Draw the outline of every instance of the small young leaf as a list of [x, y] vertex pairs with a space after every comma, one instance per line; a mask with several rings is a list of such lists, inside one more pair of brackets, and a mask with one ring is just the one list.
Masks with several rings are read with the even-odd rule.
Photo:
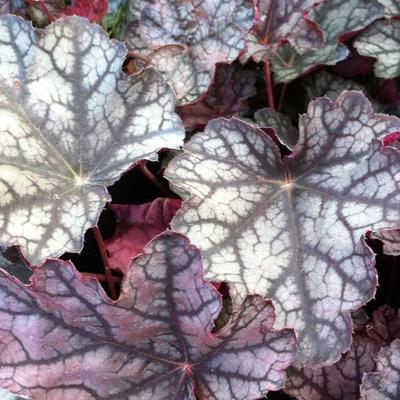
[[300, 349], [298, 363], [333, 363], [350, 347], [351, 335], [349, 312], [358, 308], [374, 295], [376, 281], [375, 272], [371, 267], [373, 260], [371, 252], [361, 245], [360, 238], [368, 228], [398, 225], [400, 218], [400, 163], [398, 151], [390, 148], [381, 149], [381, 144], [374, 139], [400, 129], [400, 119], [373, 113], [367, 99], [360, 92], [344, 92], [335, 102], [323, 97], [309, 104], [308, 113], [300, 117], [300, 138], [296, 154], [282, 162], [276, 147], [262, 131], [237, 120], [216, 119], [210, 122], [205, 132], [194, 136], [185, 146], [185, 152], [170, 162], [165, 173], [175, 189], [186, 201], [171, 223], [172, 228], [188, 235], [203, 251], [206, 279], [217, 281], [228, 281], [239, 297], [247, 293], [258, 293], [273, 299], [277, 308], [277, 325], [281, 327], [290, 326], [297, 330]]
[[122, 43], [110, 40], [100, 26], [93, 24], [82, 18], [72, 17], [57, 21], [40, 33], [33, 30], [31, 24], [15, 16], [5, 16], [0, 19], [0, 130], [2, 138], [0, 145], [0, 193], [2, 213], [0, 220], [0, 241], [6, 245], [19, 244], [32, 263], [37, 263], [49, 256], [57, 256], [66, 251], [80, 251], [85, 230], [96, 224], [99, 215], [109, 197], [105, 187], [116, 181], [123, 172], [140, 159], [157, 159], [156, 151], [164, 147], [176, 148], [181, 144], [184, 136], [183, 126], [175, 113], [172, 93], [159, 75], [152, 69], [126, 79], [121, 69], [126, 51]]
[[0, 269], [0, 317], [1, 325], [0, 384], [17, 394], [28, 395], [36, 399], [74, 399], [85, 400], [146, 399], [163, 400], [171, 399], [194, 400], [196, 395], [198, 399], [249, 400], [263, 396], [269, 389], [276, 390], [283, 386], [286, 369], [294, 359], [295, 339], [292, 330], [273, 331], [274, 313], [271, 303], [256, 296], [248, 297], [228, 325], [215, 334], [211, 333], [213, 324], [221, 309], [221, 298], [212, 285], [203, 281], [200, 253], [184, 236], [169, 232], [158, 236], [132, 264], [123, 282], [120, 298], [115, 303], [107, 298], [96, 280], [82, 278], [70, 263], [57, 260], [48, 261], [34, 273], [32, 287], [26, 287]]
[[381, 350], [377, 358], [377, 372], [366, 373], [362, 379], [360, 400], [398, 400], [400, 397], [400, 340], [396, 339], [391, 345], [390, 347], [386, 347]]
[[[154, 51], [150, 56], [150, 63], [163, 73], [174, 89], [180, 103], [184, 104], [196, 101], [207, 89], [213, 77], [216, 63], [221, 62], [233, 62], [245, 46], [245, 35], [252, 26], [254, 13], [252, 0], [207, 0], [200, 2], [192, 0], [183, 2], [179, 0], [159, 0], [144, 6], [140, 3], [137, 12], [141, 11], [140, 16], [140, 42], [145, 44], [148, 49]], [[133, 50], [137, 49], [137, 45], [133, 42]]]
[[373, 57], [377, 59], [374, 69], [376, 76], [387, 79], [397, 77], [400, 73], [400, 21], [393, 19], [391, 20], [386, 20], [378, 21], [374, 24], [357, 38], [354, 45], [360, 54]]
[[111, 205], [110, 208], [114, 213], [118, 222], [115, 233], [113, 237], [105, 241], [111, 267], [116, 268], [125, 273], [134, 257], [143, 252], [143, 249], [148, 242], [163, 231], [167, 229], [172, 218], [181, 206], [181, 200], [177, 199], [163, 198], [159, 198], [149, 203], [138, 205]]

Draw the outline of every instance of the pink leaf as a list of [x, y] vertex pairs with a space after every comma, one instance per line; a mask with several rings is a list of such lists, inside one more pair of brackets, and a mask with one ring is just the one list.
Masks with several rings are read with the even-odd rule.
[[113, 237], [105, 241], [110, 261], [111, 267], [120, 269], [122, 272], [126, 272], [133, 257], [143, 252], [144, 246], [157, 235], [168, 228], [169, 223], [174, 215], [181, 205], [181, 200], [177, 199], [164, 198], [158, 198], [151, 202], [139, 205], [111, 205], [110, 207], [117, 219], [118, 223], [115, 233]]
[[107, 14], [108, 6], [108, 0], [74, 0], [70, 6], [63, 8], [60, 12], [59, 16], [61, 17], [74, 15], [81, 16], [87, 18], [93, 22], [100, 23]]
[[2, 328], [0, 332], [0, 385], [17, 394], [29, 396], [35, 399], [60, 400], [125, 399], [184, 400], [205, 399], [229, 400], [234, 399], [250, 400], [262, 396], [267, 390], [280, 388], [284, 380], [284, 371], [294, 359], [295, 339], [292, 330], [273, 331], [274, 313], [271, 303], [256, 296], [248, 297], [230, 323], [216, 334], [211, 333], [214, 321], [221, 309], [220, 297], [211, 284], [203, 282], [200, 252], [183, 236], [170, 232], [159, 236], [146, 248], [144, 254], [135, 259], [124, 280], [120, 298], [115, 303], [108, 299], [99, 284], [94, 280], [82, 278], [69, 262], [50, 260], [35, 272], [31, 287], [25, 286], [9, 275], [0, 270], [0, 319]]

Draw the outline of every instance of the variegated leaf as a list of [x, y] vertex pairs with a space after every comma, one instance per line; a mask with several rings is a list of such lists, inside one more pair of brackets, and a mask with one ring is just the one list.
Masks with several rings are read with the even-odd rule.
[[360, 385], [363, 373], [374, 371], [376, 366], [375, 359], [380, 347], [378, 343], [371, 339], [360, 336], [355, 336], [350, 349], [335, 365], [319, 368], [306, 367], [301, 369], [294, 368], [289, 368], [288, 375], [285, 386], [285, 391], [299, 400], [359, 400], [360, 389]]
[[343, 45], [338, 42], [341, 35], [359, 30], [367, 26], [373, 21], [383, 16], [384, 12], [384, 7], [375, 0], [338, 0], [323, 3], [310, 12], [309, 17], [318, 24], [324, 33], [325, 44], [320, 50], [314, 51], [309, 51], [303, 54], [297, 53], [295, 49], [289, 45], [280, 47], [272, 59], [272, 66], [276, 81], [281, 82], [289, 82], [308, 70], [320, 64], [333, 65], [347, 57], [348, 53], [348, 49]]
[[385, 8], [385, 16], [390, 17], [400, 16], [400, 2], [397, 0], [378, 0]]
[[221, 298], [212, 285], [203, 280], [200, 253], [184, 236], [169, 232], [157, 237], [132, 264], [123, 282], [120, 298], [115, 303], [107, 298], [97, 281], [81, 277], [70, 263], [57, 260], [48, 261], [34, 273], [32, 287], [27, 287], [0, 270], [0, 385], [17, 394], [29, 396], [33, 399], [62, 400], [146, 400], [192, 400], [196, 399], [241, 400], [257, 399], [271, 389], [277, 390], [284, 384], [285, 370], [293, 360], [295, 351], [295, 339], [292, 331], [273, 331], [274, 313], [271, 303], [256, 296], [248, 297], [229, 323], [216, 334], [210, 332], [221, 309]]
[[32, 262], [36, 263], [49, 256], [57, 256], [66, 251], [80, 251], [85, 230], [96, 224], [98, 217], [109, 197], [105, 187], [115, 182], [124, 171], [140, 159], [157, 159], [156, 150], [165, 147], [178, 147], [182, 142], [184, 135], [182, 124], [175, 113], [172, 93], [159, 75], [152, 69], [128, 78], [120, 71], [126, 51], [122, 43], [111, 41], [98, 25], [92, 25], [85, 19], [73, 17], [58, 21], [39, 33], [28, 23], [17, 17], [5, 16], [0, 19], [0, 130], [2, 138], [0, 145], [0, 204], [2, 211], [0, 218], [0, 241], [5, 244], [19, 244]]
[[148, 4], [144, 7], [139, 7], [140, 15], [140, 41], [150, 50], [154, 51], [149, 57], [151, 65], [155, 66], [166, 78], [171, 84], [181, 104], [194, 102], [206, 91], [211, 82], [215, 69], [215, 64], [219, 62], [233, 62], [245, 46], [244, 36], [252, 26], [254, 13], [252, 0], [207, 0], [203, 1], [195, 0], [186, 1], [178, 0], [159, 0]]
[[351, 331], [349, 312], [358, 308], [372, 297], [375, 291], [376, 277], [372, 267], [373, 255], [359, 241], [367, 229], [394, 225], [400, 222], [400, 155], [393, 149], [380, 150], [381, 144], [373, 139], [400, 129], [400, 119], [373, 113], [367, 99], [360, 92], [344, 92], [335, 102], [323, 97], [309, 104], [308, 113], [300, 117], [300, 138], [296, 154], [282, 162], [277, 149], [262, 131], [237, 120], [218, 119], [210, 122], [205, 132], [195, 136], [186, 144], [184, 153], [170, 162], [165, 174], [175, 190], [187, 200], [172, 222], [172, 227], [189, 236], [204, 252], [206, 279], [228, 281], [239, 296], [249, 293], [258, 293], [272, 298], [277, 308], [277, 325], [294, 327], [297, 331], [299, 342], [298, 364], [321, 364], [334, 362], [350, 347]]
[[386, 347], [381, 350], [377, 358], [377, 372], [366, 373], [363, 378], [361, 386], [361, 395], [360, 400], [398, 400], [400, 397], [400, 340], [396, 339], [391, 345], [390, 347]]
[[400, 21], [393, 19], [391, 20], [386, 20], [378, 21], [360, 35], [359, 35], [354, 44], [359, 53], [365, 56], [370, 56], [377, 59], [374, 69], [376, 76], [387, 79], [397, 77], [400, 73]]
[[[319, 70], [303, 81], [310, 101], [315, 99], [318, 97], [326, 96], [332, 99], [336, 99], [344, 90], [356, 90], [361, 91], [365, 94], [367, 94], [367, 90], [365, 86], [351, 79], [345, 79], [340, 76], [330, 73], [324, 70]], [[372, 99], [371, 104], [375, 112], [384, 112], [384, 107], [376, 99]]]

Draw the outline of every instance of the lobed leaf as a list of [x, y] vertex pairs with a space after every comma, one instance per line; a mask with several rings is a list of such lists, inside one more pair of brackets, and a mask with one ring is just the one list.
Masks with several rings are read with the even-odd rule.
[[216, 334], [211, 333], [214, 321], [221, 309], [221, 298], [212, 285], [203, 281], [200, 253], [184, 236], [170, 232], [158, 236], [133, 263], [124, 279], [120, 298], [115, 303], [107, 298], [97, 281], [81, 277], [69, 262], [51, 260], [35, 271], [32, 287], [27, 287], [0, 270], [0, 318], [1, 324], [0, 385], [15, 393], [39, 399], [92, 400], [141, 399], [169, 399], [194, 400], [196, 395], [199, 399], [244, 400], [259, 398], [269, 389], [278, 389], [283, 385], [284, 371], [293, 360], [296, 339], [291, 331], [273, 331], [274, 313], [271, 303], [255, 296], [247, 298], [232, 320]]
[[32, 263], [37, 263], [49, 256], [57, 256], [66, 251], [80, 251], [85, 231], [95, 224], [109, 196], [105, 187], [113, 183], [134, 163], [142, 159], [157, 159], [156, 151], [164, 147], [176, 148], [181, 144], [184, 136], [182, 124], [175, 113], [172, 93], [157, 72], [149, 69], [140, 74], [126, 78], [120, 70], [126, 53], [123, 44], [110, 40], [102, 29], [82, 18], [72, 17], [57, 21], [43, 31], [35, 31], [30, 24], [15, 16], [5, 16], [0, 19], [0, 110], [2, 140], [0, 146], [0, 193], [2, 213], [0, 220], [0, 242], [7, 244], [19, 244]]
[[364, 32], [358, 36], [354, 44], [359, 53], [365, 56], [370, 56], [377, 59], [374, 69], [376, 76], [387, 79], [397, 77], [400, 73], [400, 21], [394, 19], [390, 20], [386, 20], [378, 21]]
[[218, 281], [227, 281], [236, 293], [236, 301], [247, 293], [257, 293], [272, 298], [277, 309], [277, 327], [295, 327], [299, 344], [298, 365], [334, 363], [349, 348], [351, 339], [350, 311], [357, 309], [372, 297], [375, 291], [376, 275], [372, 267], [373, 255], [359, 241], [367, 229], [393, 226], [399, 223], [400, 179], [399, 154], [392, 148], [381, 149], [381, 144], [374, 139], [399, 129], [400, 122], [397, 118], [373, 113], [367, 99], [360, 92], [344, 92], [335, 102], [323, 97], [309, 104], [308, 113], [301, 116], [299, 125], [300, 137], [296, 153], [282, 162], [276, 147], [263, 132], [238, 120], [218, 119], [210, 122], [204, 133], [195, 136], [185, 145], [183, 154], [171, 161], [165, 173], [175, 189], [186, 201], [171, 223], [172, 228], [188, 235], [203, 251], [206, 279]]
[[125, 273], [134, 257], [143, 252], [143, 249], [148, 242], [156, 236], [167, 229], [173, 216], [181, 206], [181, 200], [169, 198], [157, 198], [151, 202], [139, 205], [124, 205], [114, 204], [110, 206], [118, 222], [115, 233], [112, 238], [105, 240], [107, 250], [111, 267], [118, 269]]
[[289, 82], [308, 70], [321, 64], [329, 65], [333, 65], [347, 57], [349, 53], [348, 49], [338, 41], [342, 35], [360, 30], [367, 26], [375, 20], [383, 16], [384, 12], [384, 7], [375, 0], [339, 0], [337, 1], [329, 1], [321, 4], [309, 13], [309, 18], [316, 22], [324, 33], [325, 45], [319, 50], [313, 51], [309, 51], [303, 54], [297, 53], [295, 49], [288, 44], [279, 48], [272, 60], [272, 66], [275, 78], [277, 82]]
[[396, 339], [390, 346], [382, 349], [378, 355], [377, 360], [377, 372], [366, 373], [362, 379], [360, 400], [397, 400], [400, 396], [400, 340]]
[[149, 55], [150, 64], [157, 68], [171, 84], [180, 103], [184, 104], [196, 101], [207, 89], [213, 77], [216, 62], [233, 62], [245, 46], [244, 36], [252, 26], [254, 14], [252, 0], [208, 0], [204, 1], [192, 0], [188, 1], [176, 0], [158, 0], [146, 5], [139, 3], [135, 8], [136, 16], [140, 11], [140, 32], [135, 33], [132, 48], [137, 51], [141, 49], [148, 53], [144, 46], [153, 52]]

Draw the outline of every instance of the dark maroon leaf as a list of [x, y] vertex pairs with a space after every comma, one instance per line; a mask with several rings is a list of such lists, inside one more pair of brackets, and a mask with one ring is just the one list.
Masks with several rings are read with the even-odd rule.
[[181, 206], [181, 200], [177, 199], [159, 198], [149, 203], [138, 205], [119, 205], [115, 204], [110, 206], [118, 222], [115, 233], [113, 237], [105, 241], [111, 267], [116, 268], [125, 273], [134, 257], [142, 252], [146, 244], [158, 234], [167, 229], [172, 218]]

